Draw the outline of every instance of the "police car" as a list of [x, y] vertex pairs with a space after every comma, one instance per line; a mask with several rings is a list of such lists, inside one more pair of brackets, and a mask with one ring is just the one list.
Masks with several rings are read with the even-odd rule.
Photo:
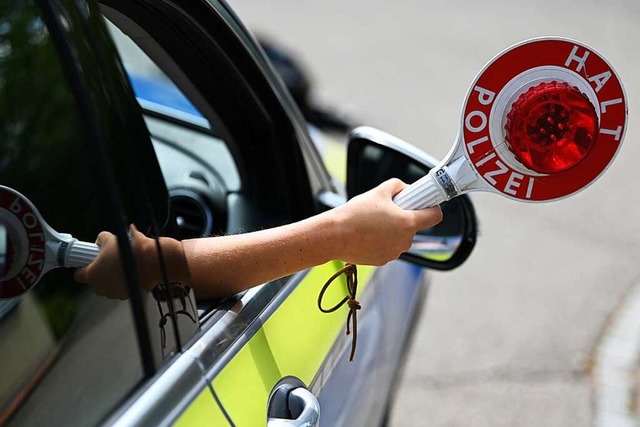
[[[153, 0], [13, 0], [0, 3], [0, 184], [26, 196], [52, 228], [90, 242], [104, 229], [124, 237], [131, 222], [151, 236], [187, 237], [244, 232], [299, 220], [331, 208], [395, 175], [409, 182], [426, 173], [435, 161], [411, 146], [372, 128], [361, 128], [350, 136], [346, 190], [330, 175], [302, 115], [261, 49], [225, 2], [214, 0], [177, 1]], [[356, 359], [349, 361], [352, 338], [344, 333], [348, 307], [329, 313], [320, 312], [317, 301], [323, 283], [343, 266], [338, 260], [254, 288], [222, 300], [197, 300], [186, 283], [163, 283], [147, 294], [138, 287], [137, 266], [123, 238], [122, 259], [131, 299], [120, 301], [101, 298], [75, 282], [70, 269], [53, 269], [30, 289], [0, 302], [0, 424], [12, 426], [67, 425], [273, 425], [370, 426], [384, 424], [414, 324], [426, 297], [425, 268], [450, 269], [460, 266], [475, 246], [476, 216], [468, 198], [462, 196], [445, 205], [445, 222], [418, 235], [414, 250], [381, 268], [359, 266], [359, 323]], [[0, 285], [6, 284], [19, 263], [27, 272], [29, 259], [14, 259], [12, 246], [26, 241], [14, 224], [0, 223]], [[346, 296], [345, 286], [332, 286], [325, 295], [326, 307]], [[0, 213], [9, 207], [0, 199]]]

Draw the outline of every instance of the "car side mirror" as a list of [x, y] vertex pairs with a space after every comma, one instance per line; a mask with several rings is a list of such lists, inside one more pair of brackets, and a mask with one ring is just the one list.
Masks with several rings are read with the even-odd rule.
[[[367, 191], [395, 176], [407, 183], [412, 183], [425, 175], [437, 164], [437, 160], [408, 143], [376, 129], [368, 127], [358, 127], [350, 133], [348, 147], [347, 194], [350, 198]], [[444, 216], [443, 221], [434, 227], [421, 230], [414, 238], [412, 248], [400, 258], [421, 266], [439, 270], [451, 270], [462, 264], [468, 257], [474, 248], [477, 236], [477, 220], [472, 202], [466, 194], [440, 204]]]

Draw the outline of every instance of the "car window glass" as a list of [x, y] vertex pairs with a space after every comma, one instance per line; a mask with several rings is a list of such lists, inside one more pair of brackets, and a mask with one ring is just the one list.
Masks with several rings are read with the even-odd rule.
[[215, 127], [206, 119], [185, 94], [147, 54], [137, 43], [149, 49], [147, 36], [139, 34], [131, 37], [105, 18], [108, 28], [120, 55], [138, 102], [143, 109], [146, 125], [151, 135], [156, 155], [163, 173], [166, 185], [170, 192], [170, 203], [176, 232], [171, 236], [181, 239], [229, 233], [228, 222], [227, 193], [239, 191], [242, 186], [236, 163], [226, 143], [216, 134]]
[[[72, 269], [57, 269], [47, 273], [36, 287], [16, 298], [0, 301], [0, 347], [3, 353], [0, 368], [0, 424], [20, 426], [63, 425], [94, 425], [108, 415], [143, 379], [143, 371], [129, 302], [98, 297], [82, 285], [74, 282]], [[29, 0], [0, 1], [0, 154], [0, 184], [18, 191], [31, 200], [51, 227], [60, 232], [69, 233], [82, 240], [93, 242], [100, 231], [110, 229], [105, 217], [110, 207], [103, 204], [103, 189], [97, 184], [84, 139], [85, 131], [76, 113], [76, 104], [68, 86], [58, 56], [37, 8]], [[19, 233], [9, 231], [9, 258], [25, 248]]]
[[107, 19], [107, 27], [115, 43], [137, 99], [143, 107], [156, 108], [166, 108], [173, 110], [173, 114], [178, 113], [193, 116], [191, 120], [200, 119], [204, 126], [208, 128], [209, 124], [200, 112], [171, 80], [144, 52], [138, 45]]

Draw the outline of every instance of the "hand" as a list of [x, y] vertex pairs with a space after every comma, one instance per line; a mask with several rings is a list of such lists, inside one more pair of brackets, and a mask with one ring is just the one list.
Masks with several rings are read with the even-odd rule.
[[[100, 232], [95, 243], [102, 248], [98, 256], [89, 266], [77, 269], [74, 275], [75, 280], [86, 284], [98, 295], [121, 300], [128, 298], [129, 294], [123, 270], [116, 236], [108, 232]], [[130, 228], [131, 246], [137, 266], [140, 281], [144, 290], [148, 292], [161, 282], [162, 278], [157, 251], [156, 242], [138, 231], [133, 224]], [[165, 258], [165, 265], [172, 281], [183, 281], [189, 275], [185, 275], [186, 265], [180, 242], [166, 238], [161, 238], [160, 240]]]
[[335, 214], [339, 215], [344, 231], [342, 254], [340, 259], [346, 262], [368, 265], [382, 265], [398, 257], [410, 248], [414, 235], [421, 229], [434, 226], [442, 220], [442, 212], [439, 206], [420, 210], [405, 210], [397, 206], [391, 199], [408, 185], [397, 179], [391, 179], [381, 184], [377, 187], [352, 199], [346, 204], [334, 209]]
[[105, 231], [100, 233], [95, 242], [100, 248], [100, 252], [94, 261], [87, 266], [77, 269], [74, 274], [74, 279], [78, 282], [87, 284], [93, 292], [100, 296], [105, 296], [109, 298], [122, 300], [128, 298], [128, 292], [125, 281], [119, 252], [117, 239], [115, 235]]

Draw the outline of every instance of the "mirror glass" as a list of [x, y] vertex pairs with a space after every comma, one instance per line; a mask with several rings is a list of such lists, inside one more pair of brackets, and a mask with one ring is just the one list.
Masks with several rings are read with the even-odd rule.
[[[388, 179], [395, 177], [400, 179], [406, 183], [412, 183], [427, 174], [434, 165], [426, 160], [420, 161], [402, 153], [392, 147], [365, 140], [350, 140], [348, 196], [352, 197], [374, 187]], [[468, 219], [471, 212], [466, 204], [470, 204], [465, 195], [440, 204], [444, 218], [442, 222], [433, 227], [421, 230], [415, 237], [411, 250], [402, 257], [420, 263], [419, 259], [430, 261], [429, 267], [440, 268], [438, 264], [442, 263], [442, 269], [450, 269], [443, 265], [451, 260], [460, 248], [467, 233]]]

